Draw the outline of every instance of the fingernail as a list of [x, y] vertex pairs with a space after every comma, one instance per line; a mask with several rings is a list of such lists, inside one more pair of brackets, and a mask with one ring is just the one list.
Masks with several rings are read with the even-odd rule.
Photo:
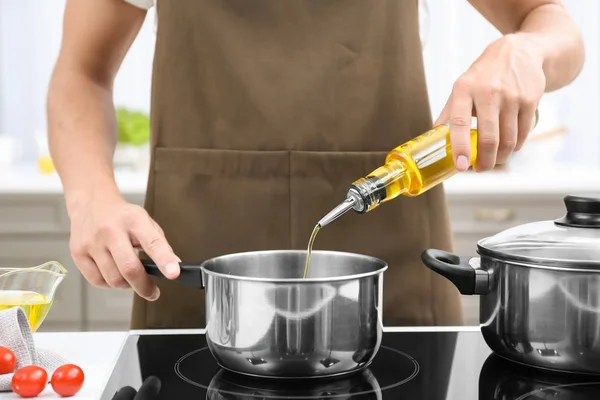
[[177, 275], [179, 271], [179, 267], [178, 264], [174, 263], [168, 263], [165, 268], [167, 275], [171, 276], [175, 276]]
[[157, 287], [153, 293], [150, 297], [149, 299], [150, 301], [154, 301], [158, 299], [160, 295], [160, 289]]
[[459, 155], [457, 159], [457, 168], [462, 171], [463, 171], [467, 170], [469, 166], [469, 162], [467, 157], [463, 155]]
[[176, 257], [177, 259], [181, 264], [182, 260], [177, 256]]

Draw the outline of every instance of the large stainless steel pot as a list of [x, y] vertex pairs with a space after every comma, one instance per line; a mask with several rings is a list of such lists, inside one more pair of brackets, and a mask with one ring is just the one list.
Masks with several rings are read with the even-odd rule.
[[[371, 363], [380, 346], [382, 334], [382, 305], [383, 273], [387, 268], [386, 262], [369, 256], [331, 251], [312, 251], [309, 277], [303, 279], [306, 251], [294, 250], [274, 250], [241, 253], [221, 256], [208, 260], [201, 264], [182, 264], [178, 282], [205, 290], [206, 306], [206, 337], [211, 353], [222, 368], [239, 373], [263, 377], [286, 378], [310, 378], [348, 374], [361, 370]], [[142, 261], [149, 274], [163, 276], [152, 261]]]
[[484, 363], [479, 374], [479, 400], [587, 400], [600, 398], [600, 383], [597, 376], [584, 374], [553, 373], [528, 366], [518, 365], [492, 353]]
[[421, 257], [425, 265], [450, 280], [463, 295], [480, 295], [480, 323], [483, 336], [488, 345], [496, 354], [516, 362], [547, 369], [600, 375], [600, 199], [588, 197], [566, 196], [565, 201], [567, 212], [565, 216], [555, 221], [542, 221], [518, 226], [477, 242], [477, 251], [480, 256], [468, 259], [436, 249], [426, 250]]

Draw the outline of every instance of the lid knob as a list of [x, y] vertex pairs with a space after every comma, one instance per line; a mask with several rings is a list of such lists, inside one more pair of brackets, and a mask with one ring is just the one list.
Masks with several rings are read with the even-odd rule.
[[555, 220], [556, 225], [581, 228], [600, 228], [600, 198], [592, 196], [579, 196], [569, 195], [564, 198], [564, 201], [567, 211], [566, 215], [559, 219]]

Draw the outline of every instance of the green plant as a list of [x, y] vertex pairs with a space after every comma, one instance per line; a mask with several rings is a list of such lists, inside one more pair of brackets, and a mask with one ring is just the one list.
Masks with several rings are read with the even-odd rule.
[[123, 107], [116, 107], [116, 114], [118, 125], [118, 143], [135, 145], [137, 146], [142, 145], [148, 142], [150, 138], [150, 120], [147, 114], [139, 111], [130, 110]]

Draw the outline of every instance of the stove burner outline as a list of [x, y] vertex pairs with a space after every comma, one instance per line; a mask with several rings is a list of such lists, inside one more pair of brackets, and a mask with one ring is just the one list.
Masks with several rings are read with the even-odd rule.
[[[380, 392], [395, 388], [405, 384], [414, 379], [420, 373], [420, 366], [416, 359], [409, 355], [401, 351], [385, 346], [381, 346], [380, 351], [385, 349], [397, 354], [405, 358], [413, 363], [414, 369], [408, 377], [400, 381], [380, 388]], [[207, 346], [190, 352], [184, 355], [175, 363], [174, 368], [176, 375], [184, 381], [190, 384], [208, 391], [213, 390], [206, 385], [196, 382], [184, 376], [184, 375], [180, 370], [180, 364], [187, 358], [197, 353], [204, 351], [210, 351]], [[233, 395], [242, 395], [245, 397], [255, 397], [279, 399], [282, 397], [278, 396], [273, 396], [255, 395], [244, 393], [233, 392], [219, 389], [218, 392], [221, 393]], [[360, 392], [352, 393], [352, 396], [364, 395], [372, 393], [374, 391], [364, 391]], [[328, 398], [347, 398], [349, 394], [330, 395]], [[305, 396], [297, 397], [298, 399], [317, 398], [324, 398], [320, 395], [318, 396], [309, 397]], [[288, 400], [295, 398], [287, 396]]]
[[542, 393], [542, 394], [546, 391], [558, 389], [563, 388], [583, 386], [600, 385], [600, 382], [579, 382], [575, 383], [567, 384], [551, 386], [538, 389], [536, 389], [517, 398], [516, 400], [524, 400], [533, 395]]

